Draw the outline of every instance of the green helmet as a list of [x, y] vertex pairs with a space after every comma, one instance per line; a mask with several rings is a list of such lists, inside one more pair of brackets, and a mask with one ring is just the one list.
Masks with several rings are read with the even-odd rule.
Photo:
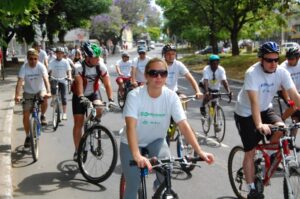
[[97, 44], [88, 42], [85, 42], [83, 45], [83, 50], [86, 56], [91, 57], [100, 57], [102, 53], [101, 49]]
[[221, 58], [217, 55], [213, 54], [211, 56], [210, 54], [209, 60], [210, 62], [215, 61], [219, 61], [220, 59]]

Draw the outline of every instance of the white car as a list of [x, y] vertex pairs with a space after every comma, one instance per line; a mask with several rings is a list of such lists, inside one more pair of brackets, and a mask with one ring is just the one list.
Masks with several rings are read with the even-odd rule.
[[296, 47], [300, 49], [300, 45], [298, 43], [294, 42], [285, 42], [287, 43], [283, 43], [283, 46], [282, 44], [281, 49], [285, 52], [290, 48]]

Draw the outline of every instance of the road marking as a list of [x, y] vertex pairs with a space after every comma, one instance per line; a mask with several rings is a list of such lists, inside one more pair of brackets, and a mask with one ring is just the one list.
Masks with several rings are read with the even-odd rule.
[[196, 132], [195, 133], [198, 138], [200, 138], [198, 137], [203, 138], [206, 142], [207, 143], [212, 143], [216, 145], [218, 145], [225, 148], [229, 148], [229, 146], [225, 144], [217, 142], [215, 139], [209, 137], [205, 137], [207, 136], [200, 134], [202, 133]]

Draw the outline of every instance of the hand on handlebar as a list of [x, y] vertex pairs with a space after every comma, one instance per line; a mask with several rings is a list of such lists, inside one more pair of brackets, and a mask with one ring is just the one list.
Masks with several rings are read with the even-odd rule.
[[258, 131], [262, 134], [267, 135], [271, 134], [271, 130], [269, 125], [267, 124], [260, 124], [257, 128]]
[[14, 98], [15, 102], [16, 104], [17, 102], [17, 104], [21, 102], [21, 97], [19, 96], [15, 96], [15, 100]]
[[83, 96], [80, 96], [79, 99], [81, 104], [83, 104], [83, 106], [88, 107], [90, 103], [90, 101], [87, 97]]
[[140, 157], [139, 155], [136, 159], [135, 157], [135, 161], [137, 165], [139, 168], [143, 168], [147, 167], [150, 172], [152, 171], [152, 166], [148, 158], [145, 157], [140, 155]]
[[202, 151], [199, 155], [201, 158], [209, 164], [210, 164], [214, 163], [214, 159], [215, 159], [213, 154], [206, 152]]
[[228, 94], [229, 102], [231, 102], [233, 93], [231, 90]]

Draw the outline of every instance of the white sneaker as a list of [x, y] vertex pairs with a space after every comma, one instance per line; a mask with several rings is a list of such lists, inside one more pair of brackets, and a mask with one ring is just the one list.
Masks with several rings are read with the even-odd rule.
[[65, 113], [63, 113], [62, 120], [67, 120], [67, 114]]

